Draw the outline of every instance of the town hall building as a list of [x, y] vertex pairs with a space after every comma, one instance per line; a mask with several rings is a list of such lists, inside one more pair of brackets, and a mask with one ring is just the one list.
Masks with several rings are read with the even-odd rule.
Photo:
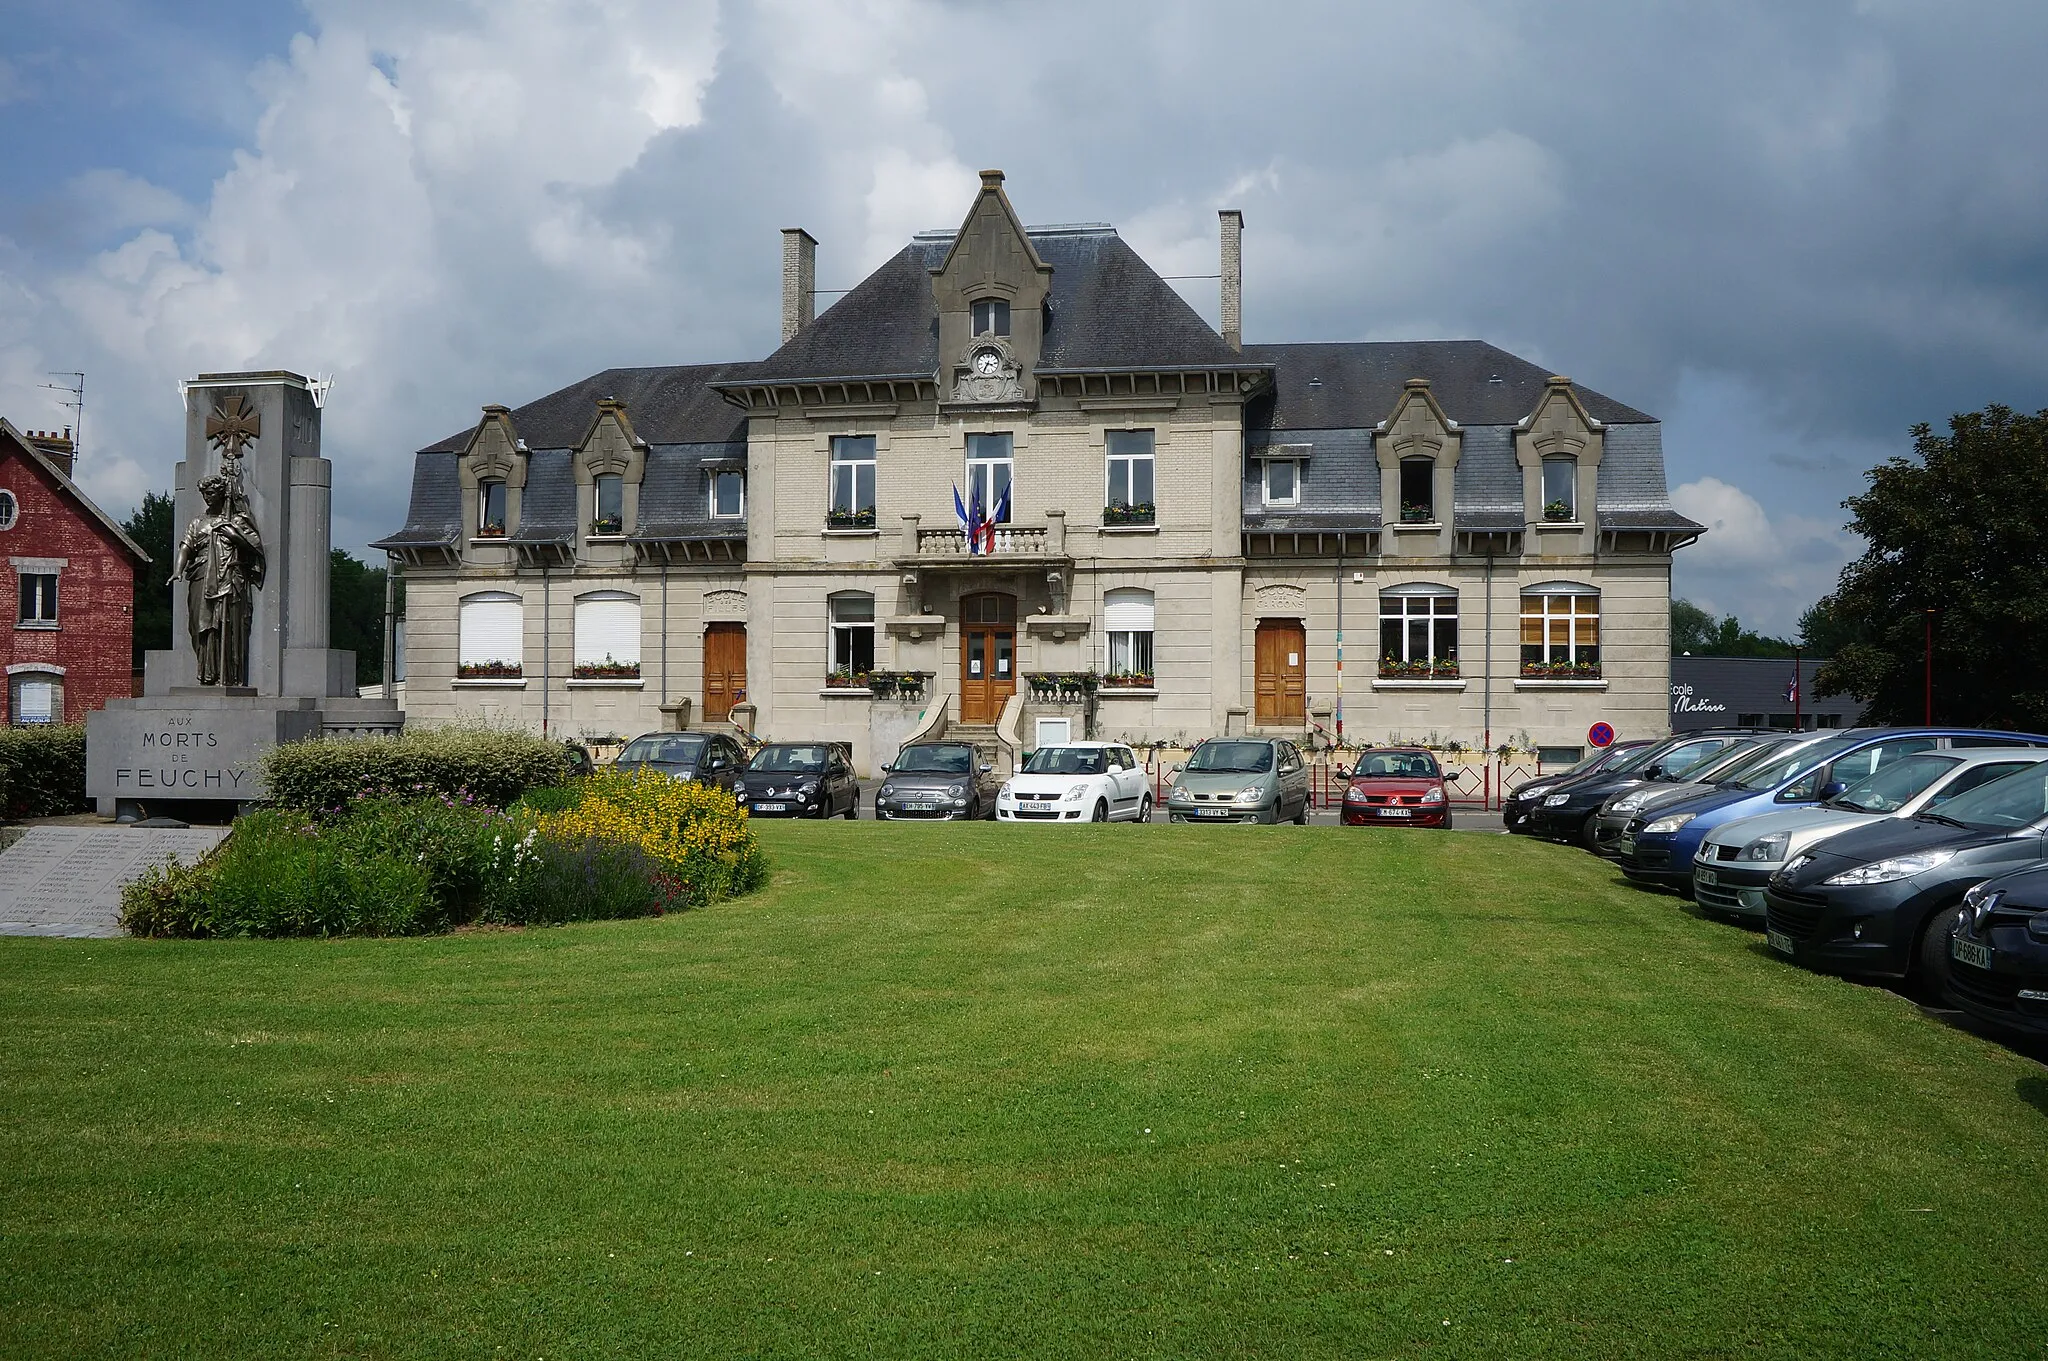
[[519, 407], [487, 406], [475, 426], [418, 452], [407, 524], [381, 543], [407, 576], [406, 711], [415, 723], [490, 718], [571, 738], [734, 723], [767, 738], [844, 740], [871, 771], [909, 736], [960, 731], [1029, 747], [1047, 732], [1184, 743], [1224, 731], [1514, 745], [1569, 752], [1602, 722], [1626, 737], [1667, 730], [1671, 554], [1704, 531], [1670, 507], [1656, 419], [1480, 341], [1245, 344], [1240, 333], [1240, 214], [1221, 213], [1222, 330], [1213, 329], [1108, 225], [1024, 226], [991, 170], [958, 231], [922, 234], [822, 314], [813, 315], [815, 241], [801, 229], [784, 232], [783, 345], [763, 361], [610, 370]]

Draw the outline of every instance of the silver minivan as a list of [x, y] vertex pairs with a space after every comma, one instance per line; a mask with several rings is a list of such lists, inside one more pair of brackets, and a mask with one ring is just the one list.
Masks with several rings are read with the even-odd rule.
[[1308, 765], [1293, 743], [1280, 739], [1245, 737], [1211, 738], [1198, 746], [1184, 765], [1173, 768], [1173, 779], [1166, 792], [1167, 809], [1172, 822], [1234, 822], [1277, 823], [1283, 820], [1306, 824], [1310, 797]]

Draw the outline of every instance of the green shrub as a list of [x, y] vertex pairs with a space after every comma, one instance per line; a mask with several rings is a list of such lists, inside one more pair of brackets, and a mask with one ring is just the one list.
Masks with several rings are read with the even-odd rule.
[[445, 795], [497, 808], [507, 807], [531, 789], [562, 785], [567, 773], [567, 751], [561, 744], [522, 732], [473, 728], [410, 729], [391, 739], [322, 738], [280, 745], [264, 755], [263, 768], [270, 803], [282, 807], [335, 812], [364, 797]]
[[191, 937], [211, 935], [209, 906], [214, 876], [213, 865], [206, 860], [190, 867], [171, 860], [149, 866], [142, 875], [122, 888], [120, 925], [136, 936]]
[[11, 819], [54, 816], [84, 811], [88, 806], [85, 785], [85, 728], [81, 725], [37, 725], [0, 728], [0, 791], [4, 791], [4, 815]]
[[596, 838], [573, 841], [543, 835], [537, 826], [529, 825], [523, 834], [510, 836], [495, 847], [483, 921], [508, 925], [536, 925], [657, 915], [688, 905], [674, 900], [670, 882], [661, 872], [661, 865], [632, 843]]

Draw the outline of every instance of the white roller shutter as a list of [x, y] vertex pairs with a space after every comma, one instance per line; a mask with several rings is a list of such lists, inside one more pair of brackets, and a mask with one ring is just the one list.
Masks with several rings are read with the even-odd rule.
[[622, 592], [600, 592], [578, 597], [575, 602], [575, 662], [579, 665], [604, 662], [607, 658], [616, 662], [637, 664], [640, 659], [641, 624], [639, 598]]
[[1155, 608], [1152, 593], [1141, 589], [1121, 589], [1108, 592], [1105, 597], [1104, 627], [1107, 632], [1150, 632], [1154, 630]]
[[485, 593], [463, 598], [459, 608], [458, 662], [464, 666], [496, 662], [520, 665], [523, 655], [523, 614], [520, 597], [507, 593]]

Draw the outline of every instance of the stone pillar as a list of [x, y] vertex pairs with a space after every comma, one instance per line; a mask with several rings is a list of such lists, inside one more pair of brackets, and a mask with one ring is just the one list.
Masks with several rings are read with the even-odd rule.
[[815, 260], [816, 240], [803, 228], [783, 228], [782, 232], [783, 244], [782, 285], [782, 339], [785, 344], [815, 319]]
[[1066, 549], [1066, 511], [1057, 509], [1047, 511], [1047, 529], [1045, 551], [1050, 556], [1064, 556]]
[[919, 553], [919, 530], [922, 517], [918, 514], [904, 514], [902, 518], [902, 535], [900, 549], [900, 556], [915, 559]]
[[1219, 211], [1220, 245], [1221, 336], [1235, 350], [1242, 350], [1241, 300], [1241, 240], [1243, 216], [1241, 211], [1228, 209]]

